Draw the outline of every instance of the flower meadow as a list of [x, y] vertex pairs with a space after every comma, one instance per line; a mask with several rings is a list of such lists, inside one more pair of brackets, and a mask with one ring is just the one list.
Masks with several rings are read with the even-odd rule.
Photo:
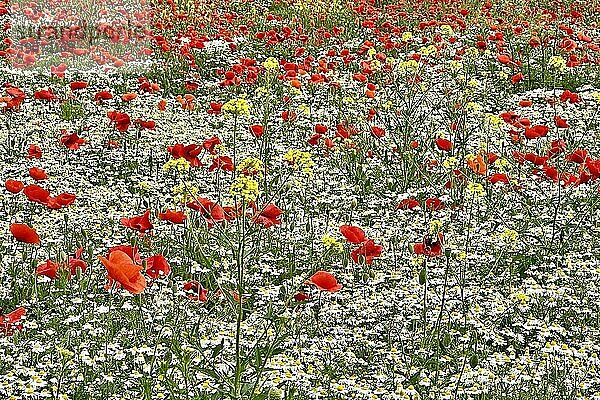
[[600, 399], [600, 2], [573, 0], [508, 1], [504, 0], [74, 0], [0, 1], [0, 345], [0, 399], [222, 399], [243, 400], [304, 399]]

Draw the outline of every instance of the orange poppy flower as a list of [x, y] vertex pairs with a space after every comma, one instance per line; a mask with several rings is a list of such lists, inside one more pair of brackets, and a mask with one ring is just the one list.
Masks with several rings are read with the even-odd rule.
[[136, 98], [138, 94], [130, 92], [125, 94], [121, 97], [124, 102], [128, 102]]
[[485, 162], [481, 153], [475, 157], [467, 159], [467, 163], [471, 170], [475, 173], [481, 175], [485, 175], [487, 171], [487, 166]]
[[142, 293], [146, 286], [146, 280], [140, 272], [143, 269], [142, 266], [136, 265], [130, 257], [125, 252], [118, 250], [110, 253], [108, 259], [101, 256], [97, 256], [108, 271], [109, 284], [115, 281], [119, 283], [122, 287], [131, 293], [136, 294]]

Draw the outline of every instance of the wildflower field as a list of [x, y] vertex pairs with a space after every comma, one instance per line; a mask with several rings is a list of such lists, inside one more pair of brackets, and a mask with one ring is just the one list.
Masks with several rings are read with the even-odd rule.
[[0, 398], [5, 399], [107, 400], [442, 399], [489, 400], [600, 399], [600, 1], [594, 0], [92, 0], [0, 0], [0, 182]]

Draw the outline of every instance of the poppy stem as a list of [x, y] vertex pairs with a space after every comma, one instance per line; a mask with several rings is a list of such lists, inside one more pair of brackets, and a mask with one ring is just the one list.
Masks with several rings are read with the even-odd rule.
[[[428, 284], [427, 279], [426, 279], [423, 285], [423, 314], [422, 319], [423, 317], [422, 325], [423, 323], [423, 344], [427, 343], [426, 342], [427, 336], [426, 338], [427, 330], [427, 298]], [[426, 269], [427, 267], [427, 261], [425, 258], [423, 268]]]
[[[237, 267], [237, 292], [238, 296], [237, 301], [236, 331], [235, 342], [235, 356], [236, 362], [234, 382], [234, 400], [242, 400], [241, 389], [242, 362], [241, 357], [241, 326], [243, 315], [244, 263], [245, 233], [246, 222], [243, 218], [241, 221], [241, 230], [239, 238], [239, 242], [236, 261]], [[246, 210], [246, 206], [244, 202], [242, 215], [245, 215]]]

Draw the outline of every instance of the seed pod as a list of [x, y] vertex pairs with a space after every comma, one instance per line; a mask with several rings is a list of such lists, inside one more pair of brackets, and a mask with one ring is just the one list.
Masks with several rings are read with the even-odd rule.
[[420, 271], [419, 276], [419, 283], [420, 285], [424, 285], [426, 283], [427, 279], [427, 273], [426, 268], [424, 268]]

